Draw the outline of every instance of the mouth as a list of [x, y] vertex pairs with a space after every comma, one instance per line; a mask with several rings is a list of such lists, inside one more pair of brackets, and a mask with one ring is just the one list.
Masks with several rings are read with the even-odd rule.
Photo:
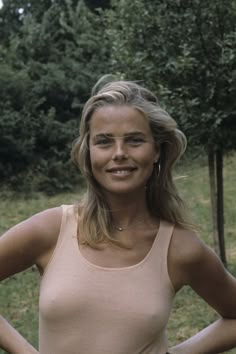
[[124, 176], [128, 175], [132, 172], [138, 169], [135, 167], [128, 166], [126, 167], [120, 166], [118, 167], [114, 167], [107, 170], [107, 172], [117, 176]]

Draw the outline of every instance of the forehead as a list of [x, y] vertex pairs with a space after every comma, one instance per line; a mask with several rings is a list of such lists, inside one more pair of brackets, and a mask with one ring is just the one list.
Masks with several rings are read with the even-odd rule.
[[127, 106], [107, 106], [103, 107], [100, 107], [93, 112], [90, 122], [90, 135], [103, 134], [112, 134], [117, 136], [121, 136], [128, 133], [135, 132], [140, 132], [144, 134], [151, 134], [151, 131], [148, 120], [141, 111], [135, 108]]

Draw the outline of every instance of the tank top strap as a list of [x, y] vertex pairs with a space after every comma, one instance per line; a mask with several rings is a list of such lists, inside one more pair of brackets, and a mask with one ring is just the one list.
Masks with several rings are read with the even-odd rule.
[[74, 205], [61, 205], [62, 211], [62, 215], [60, 229], [57, 242], [55, 249], [55, 252], [59, 247], [60, 249], [61, 244], [68, 238], [68, 235], [74, 234], [77, 227], [77, 218]]
[[155, 246], [158, 247], [158, 250], [161, 246], [162, 252], [165, 251], [166, 251], [166, 255], [167, 255], [169, 247], [170, 242], [172, 237], [175, 225], [172, 223], [168, 222], [164, 220], [161, 220], [160, 223], [160, 228], [157, 237], [157, 241]]
[[60, 224], [60, 228], [59, 232], [55, 249], [58, 248], [61, 244], [63, 240], [64, 236], [63, 230], [64, 230], [66, 222], [67, 217], [67, 213], [70, 206], [68, 205], [62, 205], [60, 206], [62, 210], [62, 215]]
[[168, 253], [169, 246], [172, 236], [175, 225], [164, 220], [160, 220], [160, 223], [158, 231], [152, 246], [151, 252], [155, 254], [154, 255], [161, 253], [161, 259], [162, 257], [166, 258]]
[[[54, 260], [54, 259], [60, 251], [63, 246], [68, 239], [68, 235], [69, 235], [73, 235], [76, 228], [76, 222], [75, 209], [73, 205], [61, 205], [62, 213], [60, 228], [56, 244], [52, 254], [41, 278], [41, 284], [47, 272]], [[68, 226], [69, 228], [69, 234], [68, 233]]]
[[173, 288], [172, 283], [169, 276], [167, 259], [168, 257], [168, 253], [169, 247], [173, 233], [175, 225], [171, 223], [164, 220], [161, 220], [158, 232], [153, 244], [150, 254], [149, 261], [154, 265], [155, 269], [159, 269], [160, 270], [159, 274], [161, 274], [166, 280], [169, 285]]

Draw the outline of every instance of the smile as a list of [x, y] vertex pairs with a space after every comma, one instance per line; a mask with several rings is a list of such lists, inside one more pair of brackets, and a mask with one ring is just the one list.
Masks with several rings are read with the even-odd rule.
[[117, 171], [113, 171], [110, 173], [117, 175], [126, 175], [131, 174], [129, 173], [133, 171], [129, 170], [115, 170]]
[[136, 168], [132, 167], [127, 167], [123, 168], [119, 167], [120, 168], [115, 167], [117, 168], [112, 168], [108, 170], [107, 171], [107, 172], [113, 174], [111, 175], [122, 176], [126, 176], [130, 174], [132, 172], [136, 170]]

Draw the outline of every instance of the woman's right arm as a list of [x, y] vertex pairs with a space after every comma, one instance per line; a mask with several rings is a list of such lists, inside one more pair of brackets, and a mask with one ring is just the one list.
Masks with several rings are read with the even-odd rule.
[[30, 343], [26, 341], [27, 340], [18, 333], [1, 315], [0, 318], [0, 345], [1, 349], [4, 349], [7, 353], [16, 354], [37, 354], [38, 352]]
[[[60, 228], [62, 211], [60, 207], [58, 208], [48, 209], [18, 224], [9, 230], [0, 237], [0, 281], [12, 275], [20, 272], [35, 264], [36, 264], [40, 271], [43, 272], [51, 256], [56, 244]], [[0, 348], [11, 354], [34, 354], [39, 352], [30, 345], [4, 318], [0, 316]]]

